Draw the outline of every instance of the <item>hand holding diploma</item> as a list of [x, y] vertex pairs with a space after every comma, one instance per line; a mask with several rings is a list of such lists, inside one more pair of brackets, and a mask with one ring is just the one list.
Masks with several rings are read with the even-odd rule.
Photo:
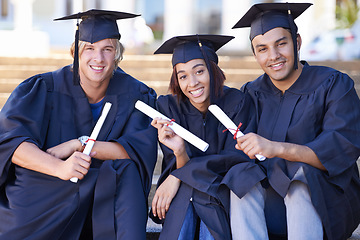
[[[209, 144], [204, 141], [175, 122], [172, 122], [172, 125], [169, 125], [169, 129], [170, 128], [179, 136], [204, 152], [206, 151], [209, 146]], [[143, 102], [139, 100], [138, 100], [135, 105], [135, 109], [136, 108], [145, 114], [153, 119], [155, 118], [159, 118], [171, 121], [169, 118], [159, 112]]]
[[175, 133], [170, 127], [173, 123], [173, 121], [169, 121], [165, 119], [158, 118], [154, 118], [150, 124], [158, 130], [158, 141], [163, 144], [167, 147], [173, 150], [175, 156], [181, 155], [186, 152], [185, 140]]
[[[244, 135], [241, 131], [238, 130], [238, 128], [232, 120], [216, 105], [210, 105], [208, 108], [211, 113], [234, 135], [236, 132], [236, 136], [237, 138]], [[257, 154], [255, 155], [258, 160], [263, 161], [266, 159], [265, 157], [259, 154]]]
[[[102, 111], [101, 115], [98, 120], [93, 130], [85, 147], [83, 151], [84, 154], [89, 155], [93, 147], [98, 135], [105, 120], [110, 109], [112, 104], [110, 102], [106, 102]], [[74, 177], [69, 180], [72, 182], [77, 183], [78, 179]]]

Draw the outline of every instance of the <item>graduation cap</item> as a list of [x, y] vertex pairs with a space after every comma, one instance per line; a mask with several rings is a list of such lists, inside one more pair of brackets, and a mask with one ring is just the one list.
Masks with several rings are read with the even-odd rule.
[[[74, 14], [60, 18], [54, 19], [55, 21], [60, 20], [65, 20], [78, 19], [77, 26], [75, 36], [75, 41], [74, 62], [73, 66], [74, 76], [74, 83], [79, 85], [78, 76], [78, 44], [79, 40], [87, 42], [94, 43], [107, 38], [116, 39], [120, 39], [121, 36], [119, 32], [118, 27], [116, 20], [121, 19], [133, 18], [141, 15], [122, 12], [93, 9], [87, 11]], [[79, 25], [79, 19], [83, 19], [82, 20]]]
[[[172, 65], [174, 66], [179, 63], [185, 63], [191, 60], [196, 59], [204, 59], [208, 58], [217, 64], [218, 62], [218, 57], [215, 52], [228, 42], [234, 38], [233, 36], [217, 35], [188, 35], [184, 36], [177, 36], [170, 39], [164, 42], [153, 54], [173, 54], [172, 59]], [[203, 51], [204, 51], [206, 56], [204, 56]]]
[[297, 36], [297, 26], [293, 20], [303, 13], [306, 9], [312, 5], [311, 3], [263, 3], [261, 4], [254, 4], [248, 11], [232, 28], [236, 28], [251, 27], [250, 32], [250, 40], [252, 41], [254, 37], [261, 34], [262, 35], [274, 28], [280, 27], [290, 29], [294, 46], [294, 53], [295, 61], [294, 68], [297, 69], [297, 44], [296, 40]]
[[213, 78], [210, 63], [209, 61], [212, 61], [218, 64], [218, 56], [215, 52], [235, 37], [231, 36], [221, 35], [215, 35], [198, 34], [194, 35], [177, 36], [172, 38], [164, 42], [153, 54], [172, 54], [172, 63], [173, 67], [179, 63], [185, 63], [191, 60], [196, 59], [204, 59], [210, 76], [210, 80], [211, 92], [210, 96], [211, 100], [211, 103], [214, 103], [214, 95]]

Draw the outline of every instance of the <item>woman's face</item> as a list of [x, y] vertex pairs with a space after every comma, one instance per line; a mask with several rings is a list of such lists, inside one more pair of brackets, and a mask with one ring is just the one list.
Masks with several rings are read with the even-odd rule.
[[191, 104], [201, 112], [206, 112], [208, 107], [210, 104], [210, 79], [209, 72], [203, 59], [194, 59], [184, 63], [178, 63], [176, 66], [176, 72], [180, 88], [186, 97], [190, 100]]

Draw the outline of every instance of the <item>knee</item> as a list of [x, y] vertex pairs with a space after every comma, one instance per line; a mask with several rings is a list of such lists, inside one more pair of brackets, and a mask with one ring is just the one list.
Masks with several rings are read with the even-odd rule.
[[138, 169], [135, 162], [133, 160], [129, 159], [122, 159], [118, 160], [115, 160], [113, 164], [113, 168], [119, 173], [120, 172], [125, 172], [123, 171], [130, 172], [138, 172]]
[[129, 159], [122, 159], [120, 160], [115, 160], [113, 167], [116, 173], [118, 182], [121, 178], [123, 182], [124, 180], [122, 179], [132, 179], [137, 178], [135, 179], [140, 180], [140, 173], [136, 164], [133, 160]]
[[292, 200], [296, 201], [300, 201], [298, 200], [301, 199], [308, 201], [312, 201], [310, 199], [310, 194], [308, 186], [304, 183], [300, 181], [294, 181], [290, 184], [288, 192], [284, 198], [285, 204], [290, 203]]
[[250, 191], [241, 198], [238, 197], [234, 192], [230, 191], [230, 204], [232, 207], [236, 205], [245, 205], [249, 204], [254, 205], [254, 204], [264, 206], [266, 197], [266, 190], [262, 187], [261, 183], [257, 183]]

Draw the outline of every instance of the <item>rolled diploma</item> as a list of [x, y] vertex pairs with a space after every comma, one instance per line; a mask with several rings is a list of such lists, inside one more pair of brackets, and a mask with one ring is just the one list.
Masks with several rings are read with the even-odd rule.
[[[216, 105], [210, 105], [208, 108], [209, 110], [222, 124], [234, 135], [236, 131], [237, 127], [233, 121]], [[255, 155], [258, 160], [263, 161], [266, 159], [265, 157], [259, 154], [257, 154]], [[237, 132], [237, 136], [235, 137], [239, 137], [245, 135], [239, 130]]]
[[[83, 151], [84, 154], [89, 155], [90, 155], [92, 149], [94, 145], [96, 139], [105, 120], [110, 109], [112, 104], [110, 102], [106, 102], [102, 111], [101, 115], [98, 120], [89, 138], [89, 140], [86, 145]], [[79, 178], [74, 177], [69, 180], [72, 182], [77, 183], [78, 179]]]
[[[204, 141], [175, 122], [173, 122], [172, 125], [168, 126], [179, 136], [193, 145], [199, 149], [204, 152], [208, 149], [209, 145], [209, 144]], [[135, 105], [135, 109], [136, 108], [148, 116], [153, 119], [159, 117], [157, 118], [165, 119], [171, 121], [170, 119], [153, 108], [143, 102], [139, 100], [138, 100]]]

